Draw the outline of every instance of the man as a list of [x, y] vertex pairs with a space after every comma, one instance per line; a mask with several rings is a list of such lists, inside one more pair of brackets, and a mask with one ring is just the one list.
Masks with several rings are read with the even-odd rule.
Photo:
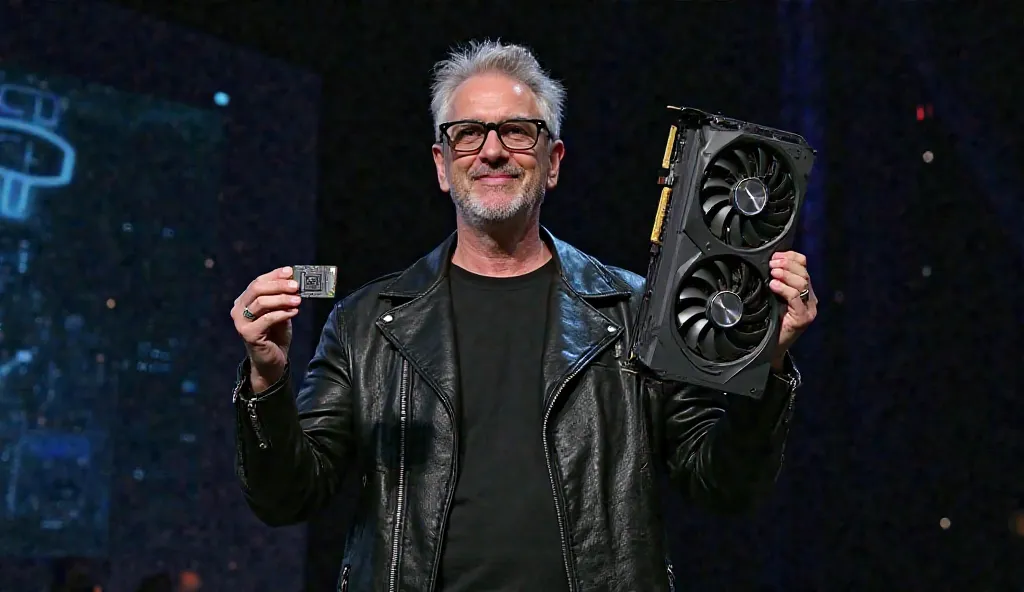
[[549, 234], [538, 222], [545, 192], [556, 187], [565, 147], [559, 138], [564, 92], [525, 48], [486, 41], [456, 52], [437, 67], [432, 104], [438, 135], [433, 150], [438, 182], [456, 204], [457, 233], [403, 272], [387, 276], [356, 291], [334, 307], [297, 395], [289, 379], [290, 319], [298, 313], [297, 287], [286, 267], [259, 277], [236, 300], [231, 315], [249, 353], [240, 368], [237, 385], [239, 474], [249, 506], [268, 525], [302, 522], [329, 501], [347, 471], [358, 471], [362, 486], [355, 522], [348, 536], [340, 584], [341, 590], [641, 591], [670, 589], [670, 578], [655, 476], [663, 468], [679, 491], [708, 508], [744, 510], [775, 483], [798, 375], [785, 353], [816, 314], [804, 257], [794, 252], [773, 259], [772, 289], [788, 303], [773, 371], [763, 400], [733, 399], [687, 384], [662, 384], [631, 366], [625, 354], [643, 282], [637, 275], [602, 264]]

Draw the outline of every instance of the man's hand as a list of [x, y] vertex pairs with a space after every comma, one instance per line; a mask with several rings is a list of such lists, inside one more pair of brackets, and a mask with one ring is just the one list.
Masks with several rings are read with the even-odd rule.
[[287, 364], [292, 335], [291, 318], [297, 314], [301, 299], [298, 295], [298, 283], [292, 279], [293, 271], [289, 266], [258, 276], [234, 302], [231, 314], [237, 332], [243, 339], [251, 364], [251, 379], [254, 392], [258, 393], [268, 388], [283, 376]]
[[806, 265], [807, 261], [804, 255], [794, 251], [776, 252], [770, 262], [772, 280], [769, 285], [772, 291], [781, 297], [787, 303], [783, 315], [778, 347], [772, 362], [773, 369], [782, 370], [785, 353], [816, 317], [818, 300], [813, 290]]

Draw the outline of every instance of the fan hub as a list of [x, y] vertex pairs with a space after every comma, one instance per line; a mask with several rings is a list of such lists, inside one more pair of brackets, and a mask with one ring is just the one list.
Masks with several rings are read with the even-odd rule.
[[742, 317], [743, 309], [743, 300], [736, 292], [730, 291], [718, 291], [707, 301], [706, 316], [715, 326], [724, 329], [737, 325]]
[[767, 186], [761, 179], [754, 177], [748, 177], [740, 180], [732, 187], [730, 196], [733, 206], [740, 212], [746, 216], [755, 216], [761, 213], [767, 204], [769, 192]]

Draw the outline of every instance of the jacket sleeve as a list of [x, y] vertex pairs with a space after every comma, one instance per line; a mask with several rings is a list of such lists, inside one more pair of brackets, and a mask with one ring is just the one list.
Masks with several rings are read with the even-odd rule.
[[233, 400], [236, 411], [236, 469], [247, 503], [259, 519], [270, 526], [283, 526], [301, 522], [326, 505], [338, 488], [353, 454], [353, 411], [349, 359], [343, 323], [343, 308], [339, 305], [334, 308], [323, 328], [320, 340], [296, 397], [292, 384], [290, 366], [279, 381], [261, 393], [253, 393], [250, 381], [250, 364], [248, 358], [240, 364]]
[[769, 376], [762, 399], [726, 395], [707, 388], [678, 383], [656, 383], [655, 404], [660, 413], [655, 430], [661, 432], [657, 442], [672, 485], [699, 505], [716, 512], [729, 513], [749, 511], [772, 489], [780, 471], [793, 408], [795, 392], [800, 382], [799, 373], [788, 354], [785, 372]]

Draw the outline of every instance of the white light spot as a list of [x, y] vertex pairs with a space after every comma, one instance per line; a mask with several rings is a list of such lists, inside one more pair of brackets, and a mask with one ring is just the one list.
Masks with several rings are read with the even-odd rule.
[[617, 328], [614, 326], [609, 325], [607, 328], [607, 330], [609, 333], [613, 333], [617, 331]]
[[390, 314], [386, 314], [382, 319], [383, 322], [388, 323], [392, 322], [394, 317]]
[[226, 107], [230, 102], [230, 98], [228, 94], [223, 92], [217, 92], [214, 96], [214, 100], [215, 104], [222, 107]]
[[922, 267], [921, 272], [922, 276], [927, 278], [931, 276], [932, 274], [932, 268], [927, 265]]
[[948, 530], [951, 526], [951, 522], [949, 518], [945, 517], [944, 517], [940, 519], [939, 523], [940, 527], [944, 530]]
[[927, 163], [931, 163], [934, 159], [934, 154], [930, 151], [925, 151], [922, 156], [924, 162]]
[[137, 481], [142, 481], [145, 477], [145, 471], [141, 468], [136, 468], [133, 472], [133, 478]]

